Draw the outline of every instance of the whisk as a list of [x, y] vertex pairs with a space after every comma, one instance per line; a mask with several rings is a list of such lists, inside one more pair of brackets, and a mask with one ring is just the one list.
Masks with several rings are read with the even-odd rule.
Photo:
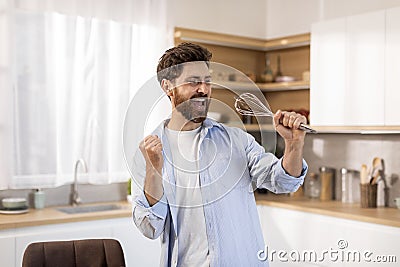
[[[264, 116], [273, 117], [274, 115], [269, 108], [262, 103], [256, 96], [250, 93], [243, 93], [237, 97], [234, 105], [237, 112], [241, 114], [241, 115], [254, 116]], [[307, 125], [301, 123], [299, 127], [299, 129], [309, 133], [316, 133], [316, 131]]]

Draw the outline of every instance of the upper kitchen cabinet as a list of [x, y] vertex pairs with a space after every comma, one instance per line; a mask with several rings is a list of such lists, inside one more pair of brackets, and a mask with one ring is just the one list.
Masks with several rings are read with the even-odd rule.
[[400, 7], [386, 10], [386, 33], [385, 56], [385, 107], [384, 111], [385, 117], [385, 125], [400, 125], [400, 119], [398, 110], [400, 98], [400, 27]]
[[312, 89], [310, 92], [310, 104], [312, 108], [310, 116], [311, 123], [314, 125], [326, 125], [333, 126], [342, 125], [346, 119], [346, 115], [352, 107], [349, 104], [349, 99], [345, 97], [346, 79], [345, 71], [346, 61], [345, 57], [346, 53], [346, 21], [344, 18], [318, 23], [312, 25], [311, 46], [311, 74], [310, 85]]
[[345, 96], [348, 100], [347, 106], [351, 107], [345, 115], [344, 125], [367, 126], [380, 126], [384, 125], [384, 59], [385, 55], [384, 51], [385, 45], [385, 11], [381, 11], [361, 15], [351, 16], [347, 18], [347, 40], [346, 69], [347, 73], [346, 82], [347, 87]]
[[400, 119], [394, 116], [395, 110], [399, 97], [399, 93], [396, 89], [400, 81], [398, 64], [400, 57], [398, 49], [400, 42], [400, 12], [398, 8], [390, 10], [385, 10], [327, 21], [320, 22], [312, 25], [311, 42], [311, 82], [310, 86], [311, 124], [322, 130], [334, 131], [349, 130], [356, 132], [371, 131], [399, 131]]
[[[243, 77], [232, 77], [227, 73], [218, 73], [218, 70], [213, 72], [213, 82], [222, 86], [215, 86], [212, 94], [213, 98], [222, 101], [234, 111], [235, 92], [244, 92], [249, 91], [258, 87], [261, 90], [274, 113], [277, 109], [288, 110], [301, 110], [307, 113], [309, 110], [309, 81], [308, 76], [310, 68], [310, 34], [303, 34], [268, 40], [202, 31], [182, 28], [175, 28], [175, 45], [187, 41], [193, 42], [204, 46], [212, 52], [214, 62], [222, 63], [234, 68], [247, 75], [257, 86], [257, 87], [251, 82], [243, 80]], [[263, 83], [261, 77], [266, 65], [266, 55], [268, 56], [273, 73], [276, 74], [278, 69], [278, 57], [280, 60], [280, 69], [283, 76], [291, 76], [295, 81], [283, 82], [277, 82]], [[249, 131], [258, 130], [260, 126], [247, 124], [245, 128]], [[228, 120], [223, 122], [234, 122], [233, 115]]]

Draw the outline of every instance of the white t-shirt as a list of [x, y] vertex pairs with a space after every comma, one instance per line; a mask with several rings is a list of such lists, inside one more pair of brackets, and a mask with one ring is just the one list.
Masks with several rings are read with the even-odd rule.
[[164, 159], [171, 160], [173, 164], [175, 172], [176, 188], [176, 204], [179, 205], [177, 216], [178, 254], [178, 266], [191, 266], [208, 267], [210, 264], [206, 226], [200, 186], [198, 166], [199, 143], [200, 135], [200, 127], [190, 131], [177, 131], [171, 130], [166, 127], [165, 129], [171, 150], [172, 155], [172, 159]]

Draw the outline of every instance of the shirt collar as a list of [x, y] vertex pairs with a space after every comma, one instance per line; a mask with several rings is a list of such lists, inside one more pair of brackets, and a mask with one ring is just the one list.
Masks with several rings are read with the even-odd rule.
[[218, 122], [212, 119], [208, 118], [206, 118], [206, 119], [203, 123], [203, 127], [208, 128], [208, 129], [213, 127], [215, 126], [221, 128], [222, 128], [222, 125]]
[[[209, 129], [215, 126], [221, 128], [223, 127], [220, 123], [212, 119], [208, 118], [206, 118], [203, 122], [201, 127], [208, 129]], [[164, 130], [170, 119], [166, 119], [163, 124], [162, 127], [163, 131]]]

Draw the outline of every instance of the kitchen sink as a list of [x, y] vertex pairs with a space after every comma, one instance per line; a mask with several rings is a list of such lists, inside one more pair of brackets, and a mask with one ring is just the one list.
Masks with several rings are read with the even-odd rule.
[[106, 204], [102, 205], [98, 205], [84, 206], [79, 206], [67, 207], [57, 208], [57, 210], [63, 212], [63, 213], [72, 214], [82, 213], [99, 212], [104, 211], [119, 210], [124, 209], [123, 207], [118, 205], [112, 204]]

